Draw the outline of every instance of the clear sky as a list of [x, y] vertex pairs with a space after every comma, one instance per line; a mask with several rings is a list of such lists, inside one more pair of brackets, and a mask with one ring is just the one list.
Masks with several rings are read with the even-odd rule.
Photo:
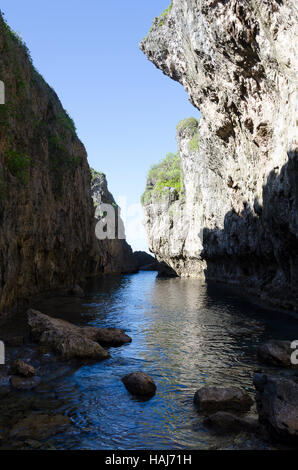
[[111, 1], [93, 0], [52, 0], [48, 2], [37, 0], [1, 0], [1, 8], [9, 25], [22, 36], [30, 50], [35, 66], [57, 93], [64, 107], [75, 121], [79, 137], [86, 146], [90, 165], [107, 175], [109, 188], [122, 208], [128, 239], [134, 249], [147, 249], [146, 235], [140, 228], [140, 215], [136, 219], [140, 197], [144, 189], [149, 167], [164, 157], [167, 153], [176, 151], [176, 125], [180, 120], [190, 116], [199, 117], [199, 112], [189, 103], [187, 95], [182, 86], [165, 76], [148, 61], [138, 47], [140, 40], [147, 35], [154, 17], [159, 15], [169, 4], [171, 0], [115, 0]]

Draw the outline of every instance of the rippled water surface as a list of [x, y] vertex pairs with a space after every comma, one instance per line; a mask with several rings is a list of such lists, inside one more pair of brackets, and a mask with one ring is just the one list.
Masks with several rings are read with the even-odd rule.
[[[270, 370], [257, 362], [255, 352], [257, 344], [269, 338], [298, 339], [298, 321], [290, 316], [251, 305], [247, 300], [225, 286], [216, 284], [209, 286], [197, 280], [185, 279], [156, 279], [156, 273], [144, 272], [134, 275], [104, 278], [91, 284], [84, 299], [57, 297], [38, 302], [35, 307], [48, 314], [82, 325], [123, 328], [133, 339], [131, 344], [111, 349], [111, 359], [96, 364], [73, 364], [53, 361], [46, 355], [41, 365], [36, 356], [36, 349], [31, 345], [17, 349], [8, 348], [8, 357], [22, 357], [37, 365], [43, 383], [32, 392], [18, 392], [10, 390], [0, 401], [2, 426], [8, 426], [33, 413], [62, 413], [71, 417], [73, 425], [64, 433], [48, 439], [40, 444], [41, 448], [88, 449], [199, 449], [222, 448], [263, 448], [271, 445], [258, 438], [246, 436], [217, 437], [202, 426], [202, 418], [193, 405], [193, 395], [200, 386], [205, 384], [242, 386], [253, 395], [252, 378], [254, 369]], [[125, 374], [139, 370], [145, 371], [152, 376], [158, 387], [157, 396], [147, 402], [132, 397], [123, 386], [121, 379]], [[1, 448], [8, 448], [16, 444], [9, 441], [2, 442]], [[27, 448], [33, 445], [30, 440], [20, 445]]]

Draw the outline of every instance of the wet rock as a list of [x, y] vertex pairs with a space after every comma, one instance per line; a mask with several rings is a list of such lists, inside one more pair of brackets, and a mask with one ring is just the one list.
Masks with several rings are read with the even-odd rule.
[[70, 418], [62, 415], [31, 415], [14, 425], [10, 432], [10, 438], [17, 439], [31, 439], [39, 441], [47, 438], [62, 432], [66, 430], [71, 424]]
[[204, 386], [198, 390], [195, 394], [194, 398], [194, 402], [200, 411], [225, 411], [229, 410], [234, 411], [240, 411], [242, 412], [249, 411], [253, 403], [252, 398], [246, 392], [239, 388], [235, 387], [224, 387]]
[[256, 433], [259, 429], [259, 424], [257, 420], [253, 418], [249, 417], [240, 417], [228, 412], [220, 411], [216, 413], [209, 416], [204, 419], [203, 424], [207, 427], [215, 432], [215, 433], [220, 434], [247, 432]]
[[254, 374], [254, 383], [256, 390], [256, 397], [258, 414], [260, 423], [264, 424], [272, 436], [277, 439], [289, 443], [298, 442], [298, 384], [292, 380], [270, 376], [265, 374]]
[[68, 292], [69, 295], [71, 295], [79, 297], [83, 297], [85, 294], [83, 289], [78, 285], [74, 285]]
[[12, 387], [18, 390], [30, 390], [36, 387], [40, 384], [41, 380], [40, 377], [35, 376], [35, 377], [26, 378], [13, 375], [10, 379], [10, 384], [11, 382]]
[[85, 336], [97, 342], [103, 346], [112, 346], [117, 347], [131, 342], [133, 340], [129, 336], [125, 334], [124, 330], [117, 328], [103, 328], [85, 327], [80, 329]]
[[293, 352], [293, 349], [291, 349], [291, 341], [284, 341], [272, 340], [260, 345], [257, 350], [257, 355], [260, 360], [273, 365], [281, 367], [292, 367], [291, 360], [291, 356]]
[[85, 337], [86, 339], [97, 343], [102, 346], [120, 346], [124, 344], [129, 343], [132, 341], [130, 337], [125, 334], [124, 330], [117, 328], [107, 328], [85, 327], [80, 327], [59, 319], [55, 319], [36, 311], [30, 310], [28, 313], [29, 325], [31, 329], [31, 333], [35, 338], [39, 339], [44, 332], [53, 329], [58, 329], [68, 333]]
[[84, 334], [84, 329], [59, 319], [55, 319], [34, 310], [30, 310], [27, 312], [28, 318], [28, 322], [32, 336], [36, 340], [43, 346], [46, 346], [54, 351], [66, 359], [78, 358], [81, 359], [95, 359], [102, 360], [111, 356], [104, 348]]
[[25, 377], [32, 377], [36, 375], [36, 372], [34, 367], [26, 363], [22, 360], [18, 359], [19, 360], [14, 361], [11, 367], [10, 371], [12, 374], [19, 375]]
[[154, 396], [156, 392], [156, 386], [154, 382], [150, 376], [145, 373], [141, 372], [133, 372], [123, 377], [122, 380], [127, 390], [132, 394], [138, 396]]
[[160, 266], [158, 261], [151, 255], [145, 252], [141, 251], [137, 251], [133, 253], [133, 255], [136, 261], [137, 268], [142, 271], [158, 271]]
[[159, 266], [158, 275], [159, 278], [172, 278], [177, 277], [177, 272], [170, 266], [166, 263], [164, 262], [160, 262]]

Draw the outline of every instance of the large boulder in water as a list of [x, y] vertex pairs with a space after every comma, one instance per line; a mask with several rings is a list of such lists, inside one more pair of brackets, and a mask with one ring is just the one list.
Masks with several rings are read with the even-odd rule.
[[68, 332], [85, 337], [87, 339], [95, 342], [102, 346], [120, 346], [130, 342], [133, 340], [127, 335], [126, 335], [124, 330], [117, 328], [80, 327], [70, 323], [64, 320], [53, 318], [34, 310], [30, 310], [27, 312], [29, 324], [31, 330], [31, 334], [39, 339], [40, 335], [46, 330], [53, 328], [57, 328], [61, 330], [68, 330]]
[[272, 340], [258, 346], [257, 351], [258, 358], [262, 361], [276, 366], [283, 367], [292, 367], [291, 358], [292, 352], [293, 354], [293, 349], [291, 349], [291, 342], [289, 341]]
[[110, 357], [109, 353], [99, 344], [88, 337], [88, 335], [84, 333], [84, 328], [81, 328], [59, 319], [55, 319], [34, 310], [30, 310], [27, 312], [30, 331], [34, 339], [38, 341], [41, 344], [52, 350], [66, 359], [78, 358], [81, 359], [93, 359], [102, 360]]
[[298, 384], [293, 380], [275, 377], [264, 374], [254, 374], [254, 383], [256, 390], [256, 398], [259, 417], [259, 421], [266, 426], [271, 435], [279, 440], [291, 443], [293, 442], [298, 443]]
[[146, 396], [150, 397], [155, 395], [156, 391], [156, 386], [154, 382], [150, 376], [143, 372], [133, 372], [123, 377], [122, 380], [127, 390], [132, 394], [138, 396]]
[[249, 411], [253, 403], [253, 401], [249, 394], [239, 388], [233, 386], [229, 387], [203, 386], [195, 393], [194, 402], [200, 411], [206, 412], [215, 411], [229, 411], [227, 410], [243, 412]]

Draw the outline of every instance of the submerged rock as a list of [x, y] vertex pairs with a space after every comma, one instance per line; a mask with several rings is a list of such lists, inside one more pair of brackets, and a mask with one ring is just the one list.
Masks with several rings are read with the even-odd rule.
[[203, 424], [207, 427], [211, 429], [218, 434], [236, 433], [243, 432], [251, 432], [253, 433], [259, 431], [259, 424], [257, 420], [253, 418], [249, 417], [240, 417], [228, 412], [220, 411], [216, 413], [209, 416], [204, 419]]
[[220, 411], [231, 410], [238, 411], [242, 412], [249, 411], [253, 404], [253, 401], [249, 394], [239, 388], [235, 387], [224, 387], [204, 386], [198, 390], [195, 394], [194, 398], [194, 402], [200, 411]]
[[266, 426], [272, 437], [290, 443], [294, 442], [298, 444], [298, 384], [292, 380], [283, 378], [279, 378], [263, 374], [254, 374], [254, 383], [256, 390], [256, 394], [257, 408], [259, 416], [259, 421]]
[[30, 390], [37, 387], [40, 383], [41, 381], [40, 377], [35, 376], [33, 377], [22, 377], [13, 375], [10, 379], [10, 382], [13, 387], [14, 388], [18, 390]]
[[10, 432], [10, 438], [17, 439], [27, 439], [42, 440], [64, 431], [71, 425], [71, 421], [69, 417], [61, 415], [56, 415], [52, 416], [48, 415], [32, 415], [15, 424]]
[[81, 359], [95, 359], [102, 360], [111, 356], [104, 348], [84, 334], [84, 328], [81, 328], [59, 319], [55, 319], [31, 309], [27, 312], [29, 328], [34, 339], [38, 341], [41, 345], [46, 346], [54, 351], [66, 359], [78, 358]]
[[293, 354], [293, 349], [291, 349], [291, 341], [286, 341], [272, 340], [260, 345], [257, 350], [257, 355], [260, 360], [273, 365], [285, 367], [292, 367], [291, 358], [292, 352]]
[[155, 395], [157, 387], [154, 382], [150, 376], [143, 372], [133, 372], [123, 377], [122, 380], [127, 390], [132, 394], [138, 396], [146, 396], [150, 397]]
[[11, 373], [25, 377], [32, 377], [36, 375], [36, 372], [34, 367], [26, 363], [22, 360], [18, 359], [19, 360], [14, 361], [11, 367]]

